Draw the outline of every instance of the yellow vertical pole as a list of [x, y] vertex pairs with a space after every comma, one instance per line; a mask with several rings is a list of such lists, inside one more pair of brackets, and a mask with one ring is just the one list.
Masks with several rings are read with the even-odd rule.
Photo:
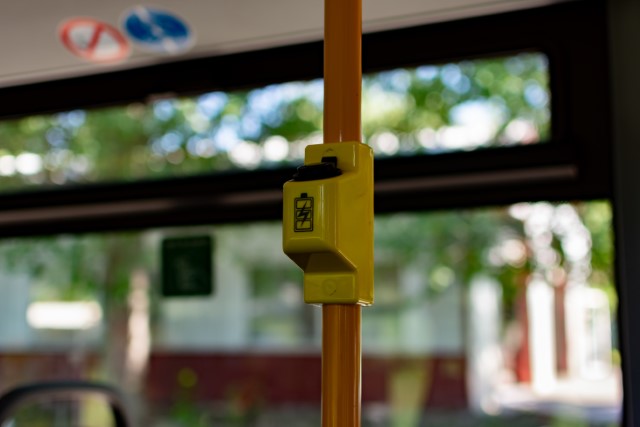
[[348, 141], [352, 142], [361, 141], [361, 56], [362, 0], [325, 0], [325, 33], [324, 56], [324, 143], [330, 143]]
[[[361, 52], [362, 0], [325, 0], [324, 88], [324, 143], [349, 142], [361, 141]], [[361, 306], [354, 304], [324, 304], [323, 310], [322, 379], [322, 427], [351, 427], [360, 426], [361, 416]]]
[[357, 305], [324, 304], [323, 309], [322, 379], [322, 427], [351, 427], [360, 426], [361, 400], [361, 307]]

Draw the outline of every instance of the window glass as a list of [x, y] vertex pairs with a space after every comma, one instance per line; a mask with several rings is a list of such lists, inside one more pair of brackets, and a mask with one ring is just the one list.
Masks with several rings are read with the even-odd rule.
[[[45, 116], [37, 116], [0, 123], [0, 191], [12, 191], [35, 186], [60, 186], [70, 184], [171, 177], [234, 170], [248, 170], [296, 165], [302, 161], [306, 144], [321, 142], [323, 95], [323, 80], [272, 85], [243, 92], [214, 92], [191, 98], [163, 99], [148, 103], [96, 110], [80, 110]], [[370, 144], [378, 156], [434, 154], [453, 151], [544, 142], [550, 139], [550, 95], [547, 58], [540, 53], [523, 53], [514, 56], [464, 61], [442, 65], [392, 70], [365, 76], [363, 83], [362, 127], [364, 141]]]
[[[22, 383], [50, 379], [90, 378], [111, 382], [126, 392], [141, 425], [319, 425], [321, 309], [302, 304], [301, 273], [281, 252], [281, 229], [278, 223], [251, 224], [150, 230], [136, 233], [7, 240], [0, 243], [0, 390]], [[363, 425], [401, 425], [520, 426], [558, 425], [619, 426], [622, 394], [616, 326], [617, 297], [612, 272], [611, 207], [606, 201], [574, 204], [524, 203], [501, 208], [431, 213], [397, 213], [376, 217], [376, 303], [363, 309]], [[208, 296], [162, 297], [161, 290], [160, 248], [164, 238], [205, 236], [213, 237], [213, 293]]]

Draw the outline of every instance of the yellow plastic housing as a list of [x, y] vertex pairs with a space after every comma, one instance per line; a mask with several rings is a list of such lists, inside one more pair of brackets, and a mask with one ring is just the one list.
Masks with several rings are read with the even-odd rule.
[[369, 305], [373, 303], [373, 156], [371, 148], [359, 142], [344, 142], [335, 144], [308, 145], [305, 152], [305, 165], [320, 163], [323, 158], [337, 157], [337, 167], [343, 172], [340, 176], [310, 181], [289, 181], [284, 185], [283, 222], [283, 250], [304, 272], [304, 298], [306, 303], [349, 304]]

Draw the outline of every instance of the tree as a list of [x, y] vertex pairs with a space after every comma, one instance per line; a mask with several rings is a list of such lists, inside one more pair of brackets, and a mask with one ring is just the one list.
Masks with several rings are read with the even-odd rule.
[[[164, 99], [146, 104], [36, 116], [0, 123], [0, 188], [5, 192], [33, 186], [55, 186], [89, 182], [122, 181], [204, 173], [233, 169], [248, 169], [296, 164], [302, 160], [304, 146], [319, 140], [322, 124], [322, 80], [293, 82], [233, 93], [212, 92], [194, 98]], [[439, 66], [424, 66], [412, 69], [399, 69], [365, 76], [363, 83], [363, 137], [380, 156], [430, 154], [453, 150], [545, 141], [549, 135], [548, 77], [546, 59], [542, 54], [521, 54], [514, 57], [477, 60]]]

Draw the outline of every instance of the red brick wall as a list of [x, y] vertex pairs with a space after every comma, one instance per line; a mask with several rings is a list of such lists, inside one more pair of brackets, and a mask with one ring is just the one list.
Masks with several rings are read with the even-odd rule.
[[[226, 400], [233, 396], [238, 396], [242, 399], [263, 401], [272, 404], [299, 403], [318, 404], [320, 400], [321, 374], [320, 357], [315, 355], [209, 354], [196, 353], [154, 353], [151, 358], [148, 374], [147, 388], [149, 397], [154, 402], [169, 402], [179, 397], [180, 393], [188, 392], [199, 401]], [[465, 358], [443, 356], [430, 358], [386, 357], [363, 357], [362, 402], [389, 402], [391, 395], [393, 376], [409, 369], [420, 371], [425, 375], [424, 388], [425, 406], [444, 408], [464, 408], [467, 403], [465, 380]], [[180, 378], [188, 380], [186, 386], [180, 386]]]

